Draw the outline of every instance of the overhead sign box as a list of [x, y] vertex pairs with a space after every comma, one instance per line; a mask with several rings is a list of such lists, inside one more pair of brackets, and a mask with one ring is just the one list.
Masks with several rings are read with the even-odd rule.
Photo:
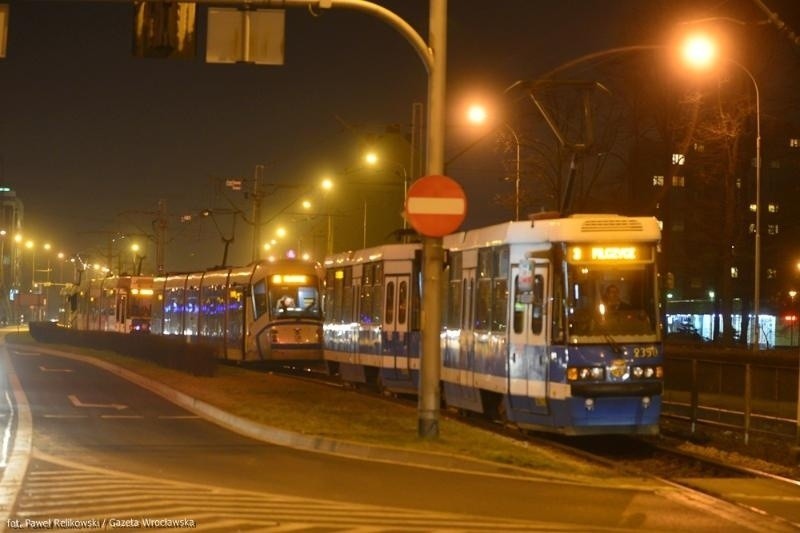
[[133, 55], [141, 57], [168, 58], [194, 58], [196, 48], [196, 4], [183, 2], [142, 2], [134, 4]]
[[285, 10], [241, 10], [233, 8], [208, 8], [208, 24], [206, 61], [210, 63], [231, 63], [244, 62], [265, 65], [282, 65], [284, 61], [285, 29]]

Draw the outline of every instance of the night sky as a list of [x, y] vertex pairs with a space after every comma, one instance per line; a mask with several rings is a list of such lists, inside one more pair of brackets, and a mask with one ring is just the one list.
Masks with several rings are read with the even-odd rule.
[[[264, 218], [279, 220], [292, 212], [291, 201], [318, 182], [323, 173], [340, 174], [355, 167], [366, 141], [387, 132], [387, 125], [398, 124], [401, 132], [408, 131], [412, 102], [426, 101], [426, 73], [420, 60], [402, 36], [383, 22], [359, 12], [333, 9], [315, 16], [302, 8], [286, 10], [286, 53], [284, 66], [204, 64], [205, 8], [198, 8], [198, 57], [188, 60], [142, 59], [131, 55], [133, 7], [125, 3], [11, 1], [7, 57], [0, 60], [0, 182], [13, 188], [25, 204], [24, 234], [66, 252], [98, 257], [105, 253], [110, 235], [148, 233], [159, 199], [166, 200], [170, 223], [167, 270], [199, 270], [220, 262], [222, 244], [216, 229], [207, 220], [181, 224], [178, 217], [208, 208], [231, 208], [213, 183], [223, 178], [253, 178], [255, 165], [264, 165], [264, 181], [301, 187], [272, 189], [264, 204]], [[530, 79], [575, 57], [616, 46], [660, 43], [675, 21], [712, 16], [765, 18], [750, 0], [657, 1], [651, 0], [453, 0], [449, 4], [447, 153], [454, 153], [477, 137], [460, 116], [471, 98], [497, 99], [514, 80]], [[470, 205], [466, 227], [509, 220], [509, 213], [486, 202], [493, 193], [509, 191], [490, 141], [485, 141], [447, 169], [464, 186]], [[422, 0], [376, 1], [403, 17], [427, 40], [428, 1]], [[240, 219], [229, 263], [242, 264], [249, 260], [250, 228]], [[336, 217], [337, 231], [361, 235], [361, 215], [340, 207]], [[763, 0], [788, 22], [800, 20], [796, 0]], [[367, 209], [399, 212], [402, 193], [386, 187], [383, 201]], [[306, 222], [294, 217], [298, 233], [313, 233], [321, 228], [319, 218]], [[227, 197], [242, 208], [248, 206], [242, 192], [227, 191]], [[217, 217], [223, 233], [230, 231], [230, 215]], [[155, 253], [150, 244], [145, 263], [151, 270]], [[386, 198], [394, 199], [396, 206], [385, 206]]]

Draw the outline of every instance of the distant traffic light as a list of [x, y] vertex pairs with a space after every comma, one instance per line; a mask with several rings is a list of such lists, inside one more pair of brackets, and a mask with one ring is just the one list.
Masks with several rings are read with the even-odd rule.
[[191, 58], [195, 56], [196, 50], [196, 4], [181, 2], [140, 2], [134, 4], [133, 55], [140, 57], [171, 58]]

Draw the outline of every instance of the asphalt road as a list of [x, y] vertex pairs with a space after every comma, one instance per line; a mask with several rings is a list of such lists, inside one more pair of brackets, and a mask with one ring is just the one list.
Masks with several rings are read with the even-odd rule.
[[117, 376], [89, 364], [37, 352], [35, 347], [8, 347], [9, 359], [27, 399], [32, 415], [32, 458], [16, 508], [10, 514], [12, 520], [46, 520], [69, 516], [92, 520], [149, 516], [156, 518], [181, 517], [224, 530], [251, 530], [282, 526], [352, 529], [369, 525], [380, 530], [429, 530], [447, 528], [464, 531], [565, 529], [569, 530], [780, 531], [759, 521], [757, 517], [674, 489], [634, 480], [599, 480], [588, 484], [529, 478], [483, 475], [345, 458], [262, 443], [223, 429]]

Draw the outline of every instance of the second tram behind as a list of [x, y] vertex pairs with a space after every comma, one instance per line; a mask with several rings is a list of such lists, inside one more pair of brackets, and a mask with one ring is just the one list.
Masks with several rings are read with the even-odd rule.
[[[577, 215], [569, 217], [507, 223], [448, 235], [442, 240], [447, 256], [442, 288], [441, 375], [443, 399], [450, 406], [506, 420], [522, 427], [574, 435], [599, 434], [657, 434], [663, 382], [663, 359], [659, 318], [656, 262], [661, 231], [655, 218], [608, 215]], [[422, 282], [420, 244], [395, 244], [335, 255], [326, 259], [326, 300], [324, 358], [345, 380], [374, 383], [393, 392], [416, 392], [419, 383]]]
[[280, 260], [272, 262], [264, 261], [241, 267], [228, 267], [199, 272], [150, 277], [116, 276], [87, 280], [73, 290], [69, 298], [72, 312], [67, 325], [76, 329], [129, 332], [149, 332], [156, 335], [180, 335], [216, 344], [219, 359], [247, 363], [260, 362], [281, 363], [322, 361], [322, 345], [321, 269], [316, 264], [292, 260]]
[[243, 267], [234, 267], [187, 274], [175, 274], [154, 278], [154, 301], [151, 323], [152, 334], [183, 335], [217, 343], [221, 359], [245, 362], [272, 362], [321, 361], [322, 319], [320, 273], [316, 264], [290, 260], [280, 260], [273, 262], [263, 261]]

